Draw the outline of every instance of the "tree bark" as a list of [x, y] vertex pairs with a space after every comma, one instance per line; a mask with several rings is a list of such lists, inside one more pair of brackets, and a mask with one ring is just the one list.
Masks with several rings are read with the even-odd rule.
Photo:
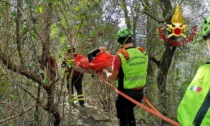
[[48, 99], [46, 107], [47, 109], [46, 110], [52, 114], [54, 118], [54, 126], [59, 126], [60, 125], [61, 117], [60, 119], [60, 114], [58, 110], [58, 106], [59, 105], [55, 104], [54, 99], [54, 89], [55, 91], [54, 86], [51, 87], [48, 87], [46, 90], [48, 95]]
[[23, 49], [22, 45], [21, 38], [20, 30], [21, 20], [20, 22], [21, 17], [21, 13], [19, 8], [23, 8], [21, 7], [22, 5], [22, 0], [18, 0], [17, 3], [17, 9], [16, 24], [16, 39], [17, 47], [18, 51], [21, 64], [24, 64], [23, 57], [23, 50], [22, 47]]
[[122, 0], [122, 8], [124, 12], [125, 19], [127, 27], [128, 28], [132, 29], [131, 28], [131, 24], [130, 19], [128, 15], [127, 5], [126, 0]]
[[[50, 28], [52, 23], [51, 24], [53, 10], [52, 5], [52, 3], [50, 2], [48, 3], [47, 14], [45, 18], [45, 22], [46, 24], [44, 32], [45, 38], [43, 44], [43, 48], [42, 59], [41, 64], [42, 62], [45, 67], [48, 66], [48, 61], [49, 61], [48, 59], [50, 55], [50, 47], [51, 43], [50, 38], [50, 30], [51, 32]], [[54, 84], [52, 83], [50, 84], [49, 82], [48, 86], [47, 84], [45, 89], [46, 91], [48, 96], [48, 100], [47, 105], [46, 107], [48, 112], [52, 113], [52, 114], [54, 118], [54, 126], [59, 126], [61, 118], [60, 119], [60, 114], [58, 110], [58, 105], [53, 101], [55, 100], [54, 97], [54, 93], [53, 93], [55, 89], [54, 88]], [[48, 68], [46, 68], [47, 71], [45, 72], [48, 72]], [[50, 78], [49, 76], [48, 78]], [[53, 79], [52, 81], [54, 81]]]

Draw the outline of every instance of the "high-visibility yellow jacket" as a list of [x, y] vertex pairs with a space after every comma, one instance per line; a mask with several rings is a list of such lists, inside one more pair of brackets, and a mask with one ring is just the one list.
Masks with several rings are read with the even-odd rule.
[[181, 126], [210, 126], [210, 82], [210, 64], [203, 64], [198, 70], [194, 78], [188, 87], [185, 93], [183, 98], [180, 103], [177, 111], [178, 121], [180, 122]]

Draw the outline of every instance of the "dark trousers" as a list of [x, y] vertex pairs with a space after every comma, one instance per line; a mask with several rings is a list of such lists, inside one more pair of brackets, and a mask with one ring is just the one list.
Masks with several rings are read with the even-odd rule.
[[[136, 124], [134, 112], [134, 108], [136, 105], [128, 100], [126, 99], [122, 96], [118, 94], [116, 101], [117, 117], [119, 121], [119, 125], [122, 126], [136, 126]], [[144, 94], [143, 91], [143, 89], [139, 89], [141, 90], [129, 90], [121, 91], [124, 93], [134, 99], [140, 102], [141, 102]]]
[[[72, 79], [72, 85], [71, 90], [72, 88], [72, 94], [74, 94], [74, 86], [77, 92], [78, 99], [80, 106], [83, 106], [84, 104], [84, 98], [82, 90], [82, 84], [83, 74], [78, 75], [80, 76], [73, 76]], [[67, 87], [69, 92], [69, 87], [70, 83], [69, 78], [70, 80], [70, 75], [67, 75]]]

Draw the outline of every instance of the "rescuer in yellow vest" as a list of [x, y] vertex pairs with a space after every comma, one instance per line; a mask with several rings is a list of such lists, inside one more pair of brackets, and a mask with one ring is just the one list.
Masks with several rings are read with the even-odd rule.
[[[118, 90], [119, 90], [132, 98], [140, 102], [141, 102], [142, 99], [144, 94], [143, 89], [146, 83], [147, 70], [148, 60], [148, 56], [141, 49], [141, 51], [137, 48], [133, 46], [132, 32], [129, 28], [125, 28], [121, 30], [120, 30], [117, 35], [117, 41], [121, 46], [121, 48], [115, 56], [112, 65], [112, 71], [110, 72], [105, 69], [103, 71], [109, 79], [113, 80], [113, 81], [117, 80], [117, 86]], [[118, 95], [116, 99], [116, 102], [117, 116], [119, 120], [119, 125], [122, 126], [136, 126], [134, 111], [134, 108], [136, 105], [123, 97], [119, 95]]]
[[[182, 126], [210, 126], [210, 62], [207, 62], [207, 63], [200, 66], [194, 78], [188, 87], [184, 95], [182, 100], [179, 105], [177, 112], [178, 120], [181, 125]], [[205, 20], [202, 26], [202, 34], [203, 38], [207, 43], [208, 49], [210, 53], [210, 13]]]

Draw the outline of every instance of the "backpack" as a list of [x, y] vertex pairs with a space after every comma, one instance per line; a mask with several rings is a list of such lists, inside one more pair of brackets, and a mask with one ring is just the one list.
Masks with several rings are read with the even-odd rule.
[[199, 67], [199, 68], [194, 78], [188, 87], [178, 107], [177, 113], [178, 119], [178, 120], [182, 126], [210, 126], [210, 82], [210, 64], [208, 63]]

